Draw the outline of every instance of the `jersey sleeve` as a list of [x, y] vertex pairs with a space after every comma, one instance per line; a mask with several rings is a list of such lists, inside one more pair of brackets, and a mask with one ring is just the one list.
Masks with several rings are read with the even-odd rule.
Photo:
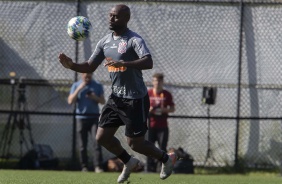
[[151, 55], [149, 50], [146, 45], [144, 40], [140, 37], [134, 37], [132, 43], [132, 45], [135, 51], [139, 58], [141, 58], [147, 55]]
[[89, 65], [91, 65], [91, 63], [96, 62], [100, 64], [101, 64], [101, 63], [105, 58], [103, 48], [103, 42], [101, 39], [97, 44], [95, 49], [91, 56], [90, 57], [88, 61]]

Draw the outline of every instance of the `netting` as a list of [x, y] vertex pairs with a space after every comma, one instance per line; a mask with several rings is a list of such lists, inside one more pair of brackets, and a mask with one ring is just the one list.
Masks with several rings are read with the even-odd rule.
[[[280, 162], [282, 153], [281, 92], [282, 87], [280, 83], [282, 77], [281, 72], [281, 30], [282, 6], [279, 1], [243, 1], [242, 5], [239, 1], [174, 1], [131, 1], [125, 2], [131, 9], [132, 14], [128, 27], [143, 37], [152, 54], [154, 65], [154, 69], [143, 71], [143, 76], [146, 83], [150, 88], [152, 75], [156, 72], [162, 72], [165, 76], [165, 87], [173, 94], [176, 107], [176, 112], [169, 117], [170, 129], [169, 147], [182, 147], [193, 156], [196, 164], [204, 166], [207, 160], [208, 136], [210, 136], [210, 146], [213, 158], [210, 164], [215, 165], [233, 165], [236, 155], [244, 159], [249, 166], [260, 165], [278, 166]], [[0, 1], [0, 111], [0, 130], [4, 135], [11, 108], [11, 100], [13, 96], [9, 73], [16, 72], [16, 80], [14, 96], [15, 109], [17, 107], [19, 78], [24, 75], [26, 87], [25, 91], [32, 130], [33, 138], [36, 143], [45, 143], [50, 145], [58, 157], [62, 159], [68, 159], [72, 157], [73, 149], [72, 117], [73, 107], [67, 104], [66, 100], [71, 85], [78, 77], [73, 71], [64, 69], [58, 62], [58, 53], [63, 52], [78, 62], [83, 62], [89, 58], [99, 40], [109, 32], [107, 22], [107, 15], [111, 7], [118, 2], [112, 1], [80, 1], [79, 7], [76, 1]], [[77, 8], [79, 8], [79, 14], [89, 18], [94, 29], [90, 36], [86, 41], [78, 43], [78, 50], [76, 50], [76, 42], [68, 36], [66, 27], [69, 19], [77, 15]], [[111, 89], [109, 76], [104, 67], [100, 66], [94, 74], [94, 78], [103, 84], [106, 98], [110, 93]], [[202, 103], [202, 94], [204, 86], [217, 87], [216, 103], [210, 106]], [[11, 155], [16, 157], [20, 155], [18, 139], [19, 134], [17, 128], [11, 143]], [[126, 147], [123, 127], [117, 135]], [[110, 158], [111, 154], [104, 150], [105, 158]], [[145, 159], [143, 155], [138, 155], [141, 159]], [[211, 112], [208, 117], [208, 107]]]

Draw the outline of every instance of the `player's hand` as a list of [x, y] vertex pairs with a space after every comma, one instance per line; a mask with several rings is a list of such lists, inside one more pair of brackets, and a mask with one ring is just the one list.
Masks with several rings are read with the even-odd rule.
[[117, 61], [113, 60], [109, 60], [110, 61], [106, 61], [104, 64], [105, 68], [107, 66], [112, 66], [118, 68], [118, 67], [122, 67], [123, 65], [123, 60]]
[[60, 53], [58, 57], [60, 62], [65, 68], [70, 69], [72, 67], [73, 63], [72, 59], [65, 55], [64, 53]]

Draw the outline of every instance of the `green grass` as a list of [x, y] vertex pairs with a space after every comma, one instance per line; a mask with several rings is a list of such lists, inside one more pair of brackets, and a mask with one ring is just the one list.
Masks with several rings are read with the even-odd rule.
[[[108, 184], [115, 183], [119, 173], [104, 173], [98, 174], [91, 172], [85, 173], [77, 171], [48, 171], [38, 170], [34, 171], [22, 170], [0, 170], [0, 184]], [[178, 174], [174, 174], [165, 180], [160, 180], [158, 174], [132, 173], [130, 179], [128, 183], [133, 184], [282, 184], [282, 177], [279, 176], [279, 174], [269, 173], [256, 173], [245, 175], [197, 175], [199, 174], [192, 175]]]

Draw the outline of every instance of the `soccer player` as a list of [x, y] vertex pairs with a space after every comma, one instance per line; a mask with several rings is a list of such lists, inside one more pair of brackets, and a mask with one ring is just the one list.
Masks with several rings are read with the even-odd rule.
[[117, 182], [122, 183], [128, 179], [131, 172], [142, 165], [138, 159], [129, 155], [127, 151], [122, 147], [120, 141], [114, 136], [120, 125], [125, 125], [125, 134], [128, 144], [132, 150], [144, 155], [152, 157], [161, 161], [162, 165], [160, 176], [161, 179], [165, 179], [171, 175], [176, 158], [175, 152], [168, 154], [155, 146], [154, 144], [144, 139], [148, 128], [147, 121], [149, 110], [149, 98], [146, 87], [143, 80], [142, 74], [142, 70], [151, 69], [153, 66], [153, 61], [150, 53], [142, 37], [128, 28], [127, 24], [130, 19], [130, 8], [122, 3], [113, 7], [110, 11], [108, 19], [109, 21], [109, 29], [114, 31], [107, 35], [100, 40], [88, 61], [79, 64], [74, 62], [67, 56], [63, 53], [59, 54], [59, 60], [64, 67], [82, 73], [94, 72], [104, 59], [106, 60], [104, 64], [108, 69], [112, 83], [112, 93], [102, 110], [96, 137], [99, 144], [118, 157], [124, 164], [123, 171], [119, 176]]

